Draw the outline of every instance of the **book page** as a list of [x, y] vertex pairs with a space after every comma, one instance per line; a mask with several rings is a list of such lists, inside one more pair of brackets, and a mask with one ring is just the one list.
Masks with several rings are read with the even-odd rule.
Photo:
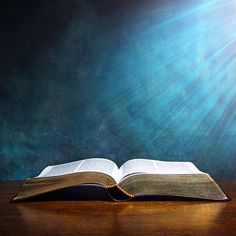
[[178, 162], [162, 161], [143, 159], [133, 159], [124, 163], [120, 168], [121, 176], [123, 177], [127, 176], [131, 174], [140, 173], [165, 174], [193, 174], [202, 173], [193, 163], [189, 162]]
[[193, 163], [189, 162], [175, 162], [159, 161], [155, 161], [156, 167], [157, 165], [158, 173], [161, 174], [198, 174], [202, 173]]
[[101, 172], [109, 175], [115, 179], [116, 181], [117, 177], [116, 178], [117, 174], [119, 171], [119, 170], [116, 164], [112, 161], [107, 159], [101, 158], [93, 158], [89, 159], [83, 160], [79, 167], [76, 170], [76, 172], [93, 171]]
[[49, 166], [44, 169], [37, 177], [46, 177], [62, 175], [72, 173], [74, 173], [77, 168], [83, 162], [81, 161], [75, 161], [73, 162], [66, 163], [64, 164], [60, 164], [52, 166]]
[[121, 176], [124, 177], [128, 175], [141, 172], [150, 173], [157, 173], [157, 169], [156, 165], [155, 165], [153, 160], [141, 159], [133, 159], [124, 163], [120, 168]]
[[116, 164], [112, 161], [107, 159], [101, 158], [89, 158], [91, 159], [87, 159], [68, 163], [51, 166], [46, 167], [37, 177], [46, 177], [62, 175], [79, 172], [93, 171], [100, 172], [107, 174], [114, 178], [116, 180], [117, 178], [118, 168]]

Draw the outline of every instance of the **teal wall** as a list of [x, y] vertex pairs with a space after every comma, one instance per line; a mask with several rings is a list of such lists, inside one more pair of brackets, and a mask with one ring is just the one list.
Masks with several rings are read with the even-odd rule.
[[163, 160], [192, 161], [202, 170], [208, 172], [215, 178], [236, 178], [236, 6], [236, 1], [212, 0], [146, 0], [40, 0], [36, 1], [24, 0], [3, 0], [0, 4], [0, 179], [23, 179], [29, 176], [36, 176], [46, 165], [57, 164], [90, 157], [107, 157], [120, 164], [131, 158], [149, 158]]

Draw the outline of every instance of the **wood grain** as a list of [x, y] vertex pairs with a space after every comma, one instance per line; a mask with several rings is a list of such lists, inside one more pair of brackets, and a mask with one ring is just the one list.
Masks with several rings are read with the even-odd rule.
[[0, 235], [53, 235], [85, 235], [89, 234], [104, 235], [202, 235], [236, 235], [236, 181], [218, 181], [219, 185], [232, 200], [225, 202], [201, 201], [194, 201], [180, 200], [170, 201], [162, 199], [158, 201], [141, 201], [121, 202], [99, 201], [44, 201], [9, 203], [9, 201], [15, 194], [22, 183], [21, 181], [0, 181]]

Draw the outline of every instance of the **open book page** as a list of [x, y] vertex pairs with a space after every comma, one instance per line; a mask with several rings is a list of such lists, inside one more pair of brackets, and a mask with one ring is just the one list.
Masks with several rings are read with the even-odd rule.
[[165, 174], [195, 174], [202, 173], [193, 163], [189, 162], [174, 162], [160, 161], [144, 159], [133, 159], [124, 163], [120, 168], [121, 175], [123, 178], [131, 174], [140, 173]]
[[101, 158], [91, 158], [89, 159], [88, 159], [62, 164], [51, 166], [46, 167], [37, 177], [37, 178], [42, 177], [46, 177], [62, 175], [78, 172], [82, 172], [91, 171], [101, 172], [109, 175], [115, 179], [116, 180], [117, 178], [118, 168], [116, 164], [112, 161], [107, 159]]

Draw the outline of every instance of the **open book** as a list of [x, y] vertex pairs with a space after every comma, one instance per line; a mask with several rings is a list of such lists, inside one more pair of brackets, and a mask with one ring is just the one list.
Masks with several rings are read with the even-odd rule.
[[116, 188], [118, 190], [129, 199], [138, 196], [164, 196], [185, 197], [201, 199], [220, 200], [227, 200], [228, 198], [213, 179], [207, 173], [201, 172], [192, 162], [171, 162], [143, 159], [133, 159], [126, 162], [119, 168], [113, 161], [102, 158], [91, 158], [83, 160], [57, 165], [47, 167], [37, 176], [26, 180], [12, 201], [17, 201], [26, 199], [46, 193], [75, 186], [86, 185], [98, 185], [104, 187], [111, 193], [111, 197], [115, 200], [120, 200], [116, 197], [112, 196], [112, 189]]

